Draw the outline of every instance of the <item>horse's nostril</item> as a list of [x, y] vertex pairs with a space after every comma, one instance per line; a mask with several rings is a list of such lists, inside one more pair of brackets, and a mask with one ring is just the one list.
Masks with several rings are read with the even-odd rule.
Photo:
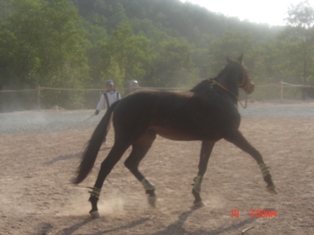
[[250, 94], [254, 91], [255, 87], [255, 85], [253, 84], [249, 87], [248, 92], [248, 94]]

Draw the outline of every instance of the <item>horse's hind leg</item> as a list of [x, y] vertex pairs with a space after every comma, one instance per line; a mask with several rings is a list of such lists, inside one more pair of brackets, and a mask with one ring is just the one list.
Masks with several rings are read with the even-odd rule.
[[155, 192], [155, 188], [151, 182], [146, 178], [142, 175], [142, 174], [138, 169], [139, 164], [146, 154], [147, 153], [156, 137], [156, 133], [153, 131], [148, 131], [134, 142], [132, 145], [132, 151], [129, 157], [125, 160], [125, 165], [131, 172], [143, 185], [145, 190], [148, 195], [148, 200], [150, 205], [155, 206], [156, 198]]
[[277, 194], [275, 187], [273, 183], [269, 169], [264, 162], [262, 155], [244, 138], [240, 131], [239, 132], [238, 130], [231, 133], [227, 134], [224, 138], [234, 144], [238, 147], [252, 156], [256, 161], [260, 167], [261, 170], [263, 175], [264, 180], [267, 184], [267, 189], [270, 193]]
[[98, 208], [97, 209], [97, 204], [102, 186], [103, 186], [104, 181], [107, 176], [111, 171], [116, 163], [120, 160], [122, 156], [125, 151], [129, 146], [129, 145], [115, 143], [113, 147], [104, 161], [102, 162], [100, 170], [96, 181], [95, 184], [90, 193], [91, 195], [89, 199], [92, 205], [92, 208], [90, 212], [91, 216], [95, 218], [99, 217]]
[[198, 168], [198, 174], [194, 179], [194, 185], [192, 191], [193, 194], [195, 199], [194, 202], [194, 207], [201, 207], [205, 205], [202, 201], [201, 197], [200, 196], [201, 186], [202, 180], [207, 168], [209, 158], [215, 143], [215, 141], [202, 141], [201, 151], [200, 154], [200, 158]]

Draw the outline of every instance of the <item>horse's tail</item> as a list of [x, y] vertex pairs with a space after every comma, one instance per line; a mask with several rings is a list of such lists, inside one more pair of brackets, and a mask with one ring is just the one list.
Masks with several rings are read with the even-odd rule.
[[83, 153], [81, 162], [76, 172], [76, 176], [75, 177], [72, 181], [73, 184], [78, 184], [82, 182], [88, 175], [92, 169], [98, 153], [102, 143], [104, 139], [107, 134], [107, 126], [110, 125], [110, 119], [115, 107], [119, 101], [113, 103], [109, 109], [107, 109], [106, 113], [94, 131], [90, 140], [88, 144]]

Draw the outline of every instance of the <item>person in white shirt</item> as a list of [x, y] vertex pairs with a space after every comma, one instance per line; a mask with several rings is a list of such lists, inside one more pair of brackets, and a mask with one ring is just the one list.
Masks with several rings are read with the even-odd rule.
[[101, 96], [96, 108], [95, 115], [98, 115], [100, 111], [102, 108], [103, 106], [106, 110], [107, 109], [116, 101], [120, 99], [121, 99], [121, 97], [120, 93], [115, 90], [114, 87], [114, 83], [112, 80], [108, 80], [106, 83], [106, 90]]
[[[107, 109], [116, 101], [121, 99], [121, 96], [119, 92], [114, 89], [114, 83], [112, 80], [108, 80], [106, 83], [106, 90], [101, 96], [96, 108], [95, 115], [98, 115], [100, 111], [102, 108], [103, 106], [106, 110]], [[107, 128], [107, 132], [109, 131], [111, 123], [111, 119]], [[103, 141], [104, 143], [106, 142], [106, 138], [105, 137]]]

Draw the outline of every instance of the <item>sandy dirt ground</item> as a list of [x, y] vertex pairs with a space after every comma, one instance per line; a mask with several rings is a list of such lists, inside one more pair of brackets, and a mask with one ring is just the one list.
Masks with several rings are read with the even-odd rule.
[[[208, 235], [241, 234], [244, 229], [250, 228], [244, 235], [284, 234], [309, 235], [314, 234], [314, 111], [314, 103], [294, 104], [250, 104], [248, 111], [244, 111], [240, 129], [246, 137], [262, 154], [266, 163], [270, 166], [273, 179], [279, 194], [274, 196], [267, 192], [258, 166], [251, 157], [223, 139], [215, 145], [202, 186], [202, 197], [207, 206], [196, 210], [191, 209], [193, 200], [191, 182], [196, 175], [201, 142], [177, 142], [158, 137], [153, 146], [141, 164], [140, 169], [155, 185], [158, 198], [156, 209], [148, 205], [143, 187], [122, 164], [130, 152], [128, 148], [121, 161], [115, 166], [104, 185], [99, 202], [100, 219], [91, 219], [88, 213], [90, 209], [87, 186], [93, 186], [102, 160], [106, 157], [113, 143], [113, 130], [109, 132], [107, 144], [102, 147], [91, 175], [79, 186], [72, 185], [70, 181], [79, 162], [81, 154], [100, 117], [96, 117], [90, 124], [84, 127], [82, 122], [76, 126], [77, 120], [73, 122], [72, 128], [64, 128], [69, 122], [62, 122], [63, 128], [53, 129], [50, 125], [59, 126], [58, 120], [47, 125], [43, 121], [43, 116], [53, 119], [59, 116], [74, 115], [69, 111], [46, 111], [34, 112], [39, 115], [38, 119], [25, 120], [32, 112], [19, 112], [12, 114], [1, 114], [0, 150], [0, 235], [102, 235], [106, 234], [137, 235]], [[265, 209], [276, 212], [276, 217], [268, 218], [251, 217], [250, 212]], [[75, 112], [83, 119], [94, 111]], [[232, 211], [240, 213], [238, 218], [232, 216]], [[27, 123], [28, 127], [23, 129], [22, 123]], [[12, 131], [17, 125], [21, 126], [16, 130]]]

